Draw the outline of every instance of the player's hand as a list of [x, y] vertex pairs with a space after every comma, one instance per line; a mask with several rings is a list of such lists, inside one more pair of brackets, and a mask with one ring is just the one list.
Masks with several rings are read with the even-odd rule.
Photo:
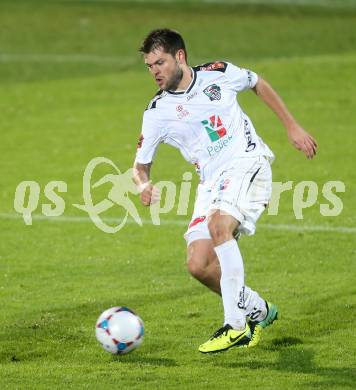
[[142, 204], [146, 206], [149, 206], [159, 201], [160, 199], [160, 190], [156, 187], [155, 187], [149, 182], [142, 185], [141, 184], [140, 193], [140, 199]]
[[312, 159], [316, 154], [317, 148], [317, 144], [314, 138], [301, 127], [297, 124], [296, 124], [288, 129], [288, 137], [290, 141], [296, 148], [304, 153], [308, 159]]

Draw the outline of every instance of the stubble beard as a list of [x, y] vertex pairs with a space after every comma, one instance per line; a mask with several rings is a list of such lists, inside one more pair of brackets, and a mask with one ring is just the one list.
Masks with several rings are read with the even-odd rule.
[[177, 88], [183, 77], [183, 71], [179, 66], [177, 62], [177, 66], [175, 74], [167, 81], [167, 85], [162, 89], [166, 91], [170, 90], [173, 91], [177, 90]]

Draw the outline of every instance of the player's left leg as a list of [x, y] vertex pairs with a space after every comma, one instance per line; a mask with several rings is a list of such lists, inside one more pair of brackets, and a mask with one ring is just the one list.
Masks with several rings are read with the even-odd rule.
[[[215, 333], [211, 339], [200, 347], [200, 352], [212, 352], [229, 348], [235, 344], [228, 342], [238, 340], [236, 345], [246, 345], [246, 338], [252, 337], [258, 343], [259, 335], [258, 331], [272, 322], [276, 317], [277, 310], [264, 302], [257, 294], [244, 286], [244, 271], [242, 257], [237, 243], [233, 238], [233, 233], [237, 227], [239, 231], [249, 235], [254, 234], [256, 222], [269, 200], [271, 191], [271, 171], [269, 163], [263, 156], [243, 159], [232, 163], [231, 167], [223, 171], [218, 177], [212, 189], [212, 199], [210, 209], [209, 230], [221, 268], [221, 292], [224, 308], [224, 326]], [[245, 320], [247, 306], [246, 301], [257, 299], [259, 307], [249, 313], [254, 320], [251, 322], [253, 333]], [[233, 331], [240, 332], [241, 339], [235, 336], [228, 335]]]
[[[213, 241], [210, 239], [198, 239], [188, 244], [187, 249], [187, 268], [191, 275], [211, 290], [221, 296], [220, 280], [221, 278], [221, 271], [219, 261], [214, 248]], [[255, 291], [246, 285], [243, 288], [243, 292], [242, 296], [243, 300], [243, 307], [245, 314], [249, 321], [264, 321], [267, 316], [267, 310], [266, 301]]]
[[[206, 236], [205, 231], [207, 227], [202, 224], [200, 227], [200, 232], [195, 231], [192, 238], [187, 235], [188, 246], [187, 244], [187, 267], [191, 275], [214, 292], [221, 295], [220, 281], [221, 277], [221, 271], [219, 261], [215, 251], [213, 241], [209, 238], [203, 238]], [[248, 346], [256, 346], [260, 339], [262, 331], [264, 328], [273, 323], [277, 316], [277, 309], [275, 305], [265, 301], [256, 291], [245, 285], [243, 291], [240, 304], [243, 308], [251, 329], [252, 336]]]

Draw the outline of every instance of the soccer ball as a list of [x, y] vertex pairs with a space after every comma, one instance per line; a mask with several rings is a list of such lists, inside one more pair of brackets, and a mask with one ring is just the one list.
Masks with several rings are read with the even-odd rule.
[[96, 325], [96, 338], [105, 350], [113, 354], [125, 354], [137, 348], [143, 342], [144, 328], [142, 320], [132, 311], [126, 307], [112, 307], [101, 314], [98, 319]]

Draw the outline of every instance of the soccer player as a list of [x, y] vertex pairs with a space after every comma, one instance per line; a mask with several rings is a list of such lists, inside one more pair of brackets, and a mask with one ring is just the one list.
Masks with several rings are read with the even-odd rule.
[[249, 117], [243, 112], [236, 99], [238, 92], [251, 89], [273, 110], [286, 128], [290, 142], [310, 159], [316, 154], [317, 143], [295, 120], [277, 94], [268, 83], [255, 73], [224, 61], [217, 61], [194, 67], [187, 65], [187, 53], [184, 41], [178, 32], [167, 29], [158, 29], [148, 34], [140, 48], [146, 65], [160, 89], [149, 104], [143, 115], [142, 133], [139, 141], [134, 167], [134, 179], [140, 190], [140, 200], [147, 207], [154, 201], [155, 189], [150, 181], [150, 170], [154, 156], [160, 143], [166, 143], [179, 149], [185, 159], [195, 165], [200, 178], [192, 219], [185, 236], [187, 242], [188, 268], [192, 275], [216, 293], [221, 294], [224, 311], [224, 325], [214, 333], [211, 338], [199, 347], [199, 351], [205, 353], [222, 351], [234, 347], [255, 346], [259, 340], [262, 329], [271, 324], [277, 317], [277, 306], [261, 298], [258, 293], [245, 285], [243, 261], [236, 238], [239, 234], [254, 235], [256, 222], [269, 202], [272, 185], [271, 164], [274, 158], [273, 153], [257, 134]]

